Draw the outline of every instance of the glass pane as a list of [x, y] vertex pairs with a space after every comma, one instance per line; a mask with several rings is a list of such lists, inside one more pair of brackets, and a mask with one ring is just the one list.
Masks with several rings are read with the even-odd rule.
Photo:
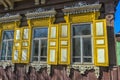
[[29, 33], [29, 29], [24, 29], [24, 36], [23, 37], [24, 39], [28, 39]]
[[73, 56], [81, 56], [80, 47], [81, 42], [80, 44], [80, 38], [73, 38]]
[[28, 57], [27, 53], [28, 55], [28, 50], [26, 49], [22, 49], [22, 60], [25, 61], [27, 60], [27, 55]]
[[67, 27], [68, 29], [67, 25], [62, 25], [62, 32], [61, 37], [67, 37], [67, 33], [68, 35], [67, 31], [68, 33]]
[[47, 58], [41, 58], [41, 61], [47, 61]]
[[73, 62], [81, 62], [81, 58], [73, 58]]
[[34, 57], [33, 56], [32, 61], [38, 61], [38, 57]]
[[33, 56], [31, 57], [38, 56], [39, 52], [39, 40], [34, 40], [33, 43]]
[[92, 62], [92, 58], [85, 58], [84, 57], [83, 62]]
[[47, 56], [47, 39], [43, 40], [41, 40], [41, 48], [40, 46], [41, 50], [41, 55], [39, 56]]
[[50, 37], [52, 38], [56, 38], [56, 27], [51, 27], [51, 33]]
[[8, 47], [7, 56], [12, 56], [12, 51], [13, 45], [13, 41], [8, 41]]
[[20, 30], [16, 30], [16, 40], [20, 40], [21, 36], [21, 31]]
[[6, 52], [7, 45], [7, 41], [3, 41], [2, 44], [2, 49], [1, 56], [1, 60], [5, 60]]
[[12, 60], [12, 57], [7, 57], [7, 60]]
[[92, 47], [91, 42], [91, 38], [83, 38], [83, 56], [92, 56], [92, 48], [91, 45]]
[[78, 35], [90, 35], [91, 33], [91, 29], [90, 24], [80, 24], [76, 25], [73, 25], [73, 36]]
[[14, 32], [12, 31], [4, 31], [3, 34], [3, 40], [8, 39], [13, 39], [14, 37]]
[[48, 29], [46, 28], [38, 28], [34, 29], [34, 38], [38, 38], [47, 37], [48, 35]]

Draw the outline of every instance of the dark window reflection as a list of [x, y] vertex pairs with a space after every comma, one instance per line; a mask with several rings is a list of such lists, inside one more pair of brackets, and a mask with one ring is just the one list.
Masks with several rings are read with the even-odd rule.
[[7, 46], [7, 42], [5, 41], [3, 41], [2, 44], [2, 49], [1, 56], [1, 60], [5, 60], [5, 56], [7, 51], [6, 52], [7, 48], [6, 50]]
[[83, 38], [83, 56], [92, 56], [92, 48], [91, 45], [92, 47], [91, 42], [91, 38]]
[[34, 38], [41, 38], [49, 36], [48, 35], [48, 29], [46, 28], [38, 28], [34, 29]]
[[73, 36], [78, 35], [91, 35], [91, 29], [90, 24], [81, 24], [79, 25], [73, 25]]
[[[73, 38], [73, 47], [74, 45], [73, 50], [73, 56], [81, 56], [80, 47], [81, 42], [80, 44], [80, 38]], [[74, 55], [74, 53], [75, 53], [75, 54]]]
[[33, 56], [38, 56], [39, 50], [39, 40], [34, 40], [33, 43]]
[[12, 31], [4, 31], [3, 34], [3, 40], [8, 39], [13, 39], [14, 37], [14, 32]]
[[86, 62], [92, 62], [92, 58], [84, 58], [83, 61]]

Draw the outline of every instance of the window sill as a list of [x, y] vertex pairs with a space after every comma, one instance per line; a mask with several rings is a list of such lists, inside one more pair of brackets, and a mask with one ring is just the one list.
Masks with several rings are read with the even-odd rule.
[[31, 64], [47, 64], [47, 62], [37, 61], [32, 61]]
[[72, 63], [72, 65], [95, 65], [92, 63], [85, 63], [76, 62]]
[[0, 60], [0, 66], [7, 67], [5, 66], [10, 66], [14, 65], [11, 60]]

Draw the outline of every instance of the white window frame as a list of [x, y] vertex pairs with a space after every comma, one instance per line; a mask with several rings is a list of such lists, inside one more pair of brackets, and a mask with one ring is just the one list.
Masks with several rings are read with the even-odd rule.
[[[47, 55], [46, 56], [42, 56], [43, 59], [43, 57], [46, 58], [46, 61], [41, 61], [40, 57], [41, 58], [40, 56], [41, 54], [41, 49], [40, 51], [41, 47], [40, 49], [41, 41], [41, 40], [45, 40], [46, 38], [47, 42], [47, 52], [48, 54], [48, 37], [42, 38], [34, 38], [34, 30], [38, 28], [42, 28], [40, 29], [45, 28], [47, 28], [47, 32], [48, 31], [48, 27], [35, 27], [34, 29], [33, 27], [32, 38], [32, 46], [31, 53], [32, 51], [31, 58], [31, 62], [38, 62], [43, 63], [47, 63]], [[38, 52], [38, 56], [34, 56], [33, 58], [34, 51], [33, 53], [33, 47], [34, 43], [33, 45], [34, 40], [38, 40], [39, 42], [39, 47], [38, 45], [39, 49]], [[38, 59], [39, 60], [35, 61], [32, 59], [34, 58], [37, 57]]]
[[[93, 44], [93, 34], [92, 25], [93, 27], [92, 23], [74, 23], [76, 24], [71, 24], [71, 33], [72, 31], [71, 36], [71, 54], [72, 52], [71, 56], [71, 60], [73, 64], [93, 64], [94, 62], [93, 48], [94, 47]], [[90, 62], [83, 62], [83, 48], [83, 44], [80, 44], [80, 46], [82, 49], [80, 49], [81, 51], [81, 56], [77, 56], [78, 57], [82, 58], [81, 59], [81, 61], [79, 62], [74, 62], [73, 59], [74, 58], [73, 55], [73, 38], [80, 38], [80, 42], [82, 43], [83, 42], [83, 38], [86, 38], [84, 37], [89, 38], [91, 37], [91, 49], [92, 47], [91, 52], [92, 54], [91, 55], [92, 59], [91, 57], [92, 61]], [[90, 24], [91, 31], [91, 35], [82, 35], [78, 36], [77, 34], [77, 36], [73, 36], [73, 26], [76, 25], [82, 25], [83, 24]], [[75, 56], [75, 57], [76, 57], [76, 56]]]
[[[3, 40], [4, 34], [5, 31], [13, 31], [13, 37], [14, 35], [14, 30], [5, 30], [2, 32], [2, 39], [1, 44], [5, 41], [6, 43], [7, 41], [7, 46], [6, 44], [7, 47], [6, 47], [5, 60], [0, 59], [2, 60], [0, 61], [11, 61], [12, 60], [12, 54], [11, 52], [11, 56], [8, 56], [8, 52], [7, 54], [8, 49], [8, 42], [11, 41], [13, 42], [13, 45], [14, 45], [14, 36], [13, 39], [7, 39]], [[8, 60], [7, 57], [10, 57], [11, 57], [11, 60]], [[2, 51], [1, 49], [1, 54], [0, 56], [3, 57], [1, 55], [2, 55]], [[3, 45], [1, 45], [1, 48], [2, 50]], [[12, 51], [13, 51], [13, 46], [12, 47]]]

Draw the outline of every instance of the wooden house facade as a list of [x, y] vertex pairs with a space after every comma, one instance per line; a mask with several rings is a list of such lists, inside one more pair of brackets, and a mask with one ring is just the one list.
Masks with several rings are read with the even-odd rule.
[[[47, 80], [57, 80], [60, 76], [60, 80], [66, 80], [61, 78], [70, 75], [70, 80], [77, 80], [77, 78], [83, 80], [98, 80], [96, 79], [103, 80], [119, 80], [117, 76], [111, 74], [117, 73], [120, 67], [116, 67], [117, 65], [116, 54], [115, 50], [114, 27], [114, 18], [115, 8], [118, 2], [117, 0], [80, 0], [1, 0], [0, 3], [0, 51], [0, 65], [4, 67], [11, 65], [14, 70], [18, 70], [20, 73], [19, 68], [23, 70], [23, 74], [25, 69], [27, 73], [30, 66], [35, 67], [37, 70], [42, 69], [46, 69], [48, 74], [52, 75], [51, 79], [44, 79]], [[34, 80], [39, 80], [37, 79], [31, 79]], [[110, 73], [111, 75], [113, 77], [110, 77]], [[114, 71], [116, 68], [116, 72]], [[76, 77], [74, 76], [79, 75]], [[15, 79], [18, 80], [20, 79]], [[28, 79], [23, 79], [26, 80]]]

